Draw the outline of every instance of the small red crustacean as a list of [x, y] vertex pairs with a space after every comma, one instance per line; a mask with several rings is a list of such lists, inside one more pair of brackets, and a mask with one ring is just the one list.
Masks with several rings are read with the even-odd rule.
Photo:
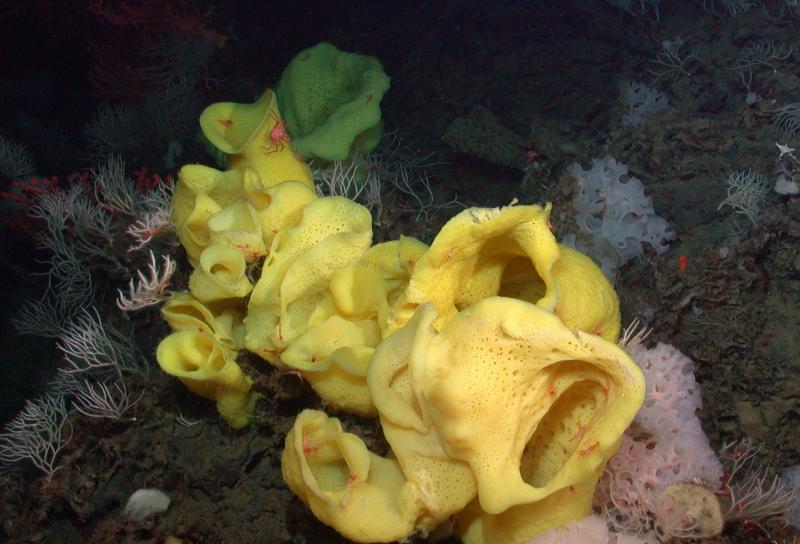
[[678, 276], [683, 276], [685, 272], [688, 265], [688, 259], [689, 258], [684, 255], [680, 255], [678, 259]]
[[270, 114], [275, 123], [272, 129], [267, 133], [268, 141], [264, 148], [267, 154], [282, 151], [286, 144], [290, 143], [290, 137], [288, 133], [288, 124], [274, 112], [271, 112]]
[[600, 446], [600, 443], [596, 441], [590, 445], [578, 451], [579, 455], [580, 458], [584, 458], [586, 457]]

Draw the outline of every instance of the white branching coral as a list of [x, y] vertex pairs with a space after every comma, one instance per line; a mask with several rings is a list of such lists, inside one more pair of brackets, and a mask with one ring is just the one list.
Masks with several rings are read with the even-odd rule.
[[757, 224], [758, 216], [766, 200], [770, 190], [770, 185], [766, 177], [749, 171], [739, 171], [731, 173], [727, 181], [728, 186], [727, 197], [719, 204], [718, 209], [728, 206], [732, 208], [735, 213], [743, 215], [749, 219], [753, 225]]
[[214, 52], [214, 46], [210, 40], [204, 39], [199, 36], [176, 36], [166, 33], [161, 40], [145, 47], [144, 53], [149, 61], [148, 68], [142, 69], [141, 75], [148, 80], [153, 88], [163, 89], [180, 83], [187, 86], [197, 81], [209, 84], [208, 65]]
[[774, 516], [782, 516], [791, 511], [800, 500], [800, 488], [794, 488], [777, 475], [772, 475], [766, 466], [758, 466], [754, 461], [760, 449], [749, 440], [726, 445], [719, 454], [726, 469], [725, 484], [722, 491], [726, 493], [728, 507], [725, 516], [726, 521], [745, 520], [755, 523]]
[[133, 238], [135, 243], [127, 251], [134, 251], [140, 249], [151, 242], [159, 234], [172, 231], [173, 227], [171, 217], [171, 201], [174, 188], [174, 181], [170, 175], [165, 182], [160, 180], [156, 186], [147, 192], [138, 196], [138, 219], [126, 228], [126, 233]]
[[151, 213], [158, 211], [163, 211], [169, 214], [171, 210], [171, 204], [172, 196], [174, 191], [175, 181], [173, 177], [169, 176], [165, 179], [161, 179], [159, 175], [157, 184], [151, 189], [140, 196], [140, 208], [146, 212]]
[[789, 46], [788, 48], [769, 40], [762, 40], [760, 41], [750, 42], [743, 47], [729, 68], [738, 71], [749, 69], [759, 66], [766, 66], [776, 73], [777, 69], [776, 64], [781, 61], [785, 60], [791, 56], [793, 52], [793, 47]]
[[708, 12], [718, 17], [722, 17], [726, 13], [732, 16], [736, 16], [747, 12], [751, 9], [759, 5], [759, 1], [755, 0], [703, 0], [703, 9]]
[[142, 372], [137, 349], [132, 340], [109, 325], [104, 324], [96, 310], [82, 310], [67, 327], [56, 345], [64, 355], [67, 366], [61, 371], [74, 374], [87, 373], [97, 377], [106, 376], [121, 376], [127, 372]]
[[59, 468], [56, 464], [57, 458], [62, 449], [68, 444], [72, 436], [72, 429], [68, 419], [68, 414], [64, 396], [56, 394], [48, 394], [34, 401], [27, 401], [23, 409], [4, 429], [0, 436], [0, 464], [7, 466], [27, 460], [47, 475], [49, 480]]
[[94, 297], [91, 269], [101, 264], [114, 272], [125, 268], [114, 253], [109, 233], [113, 232], [111, 216], [94, 202], [82, 185], [74, 185], [68, 190], [55, 190], [43, 193], [30, 212], [31, 216], [42, 221], [45, 225], [38, 235], [40, 245], [52, 253], [49, 262], [50, 268], [47, 273], [51, 292], [57, 293], [59, 297], [68, 299], [70, 307], [84, 304]]
[[394, 195], [401, 195], [402, 212], [415, 214], [415, 220], [429, 224], [429, 215], [439, 210], [464, 206], [455, 198], [443, 203], [437, 201], [426, 169], [443, 163], [436, 153], [420, 154], [411, 142], [405, 141], [397, 130], [386, 134], [378, 148], [367, 154], [357, 156], [347, 163], [336, 161], [322, 169], [315, 170], [314, 175], [319, 196], [343, 196], [360, 203], [369, 209], [376, 224], [381, 224], [384, 199]]
[[171, 228], [170, 210], [161, 208], [151, 212], [147, 212], [139, 219], [134, 223], [129, 226], [126, 232], [134, 239], [135, 245], [131, 246], [128, 251], [132, 251], [140, 249], [149, 243], [158, 234], [166, 230]]
[[132, 398], [124, 381], [118, 378], [106, 381], [100, 381], [87, 377], [64, 372], [60, 372], [59, 378], [55, 384], [55, 389], [67, 396], [71, 397], [71, 407], [82, 415], [93, 418], [105, 418], [115, 420], [135, 421], [136, 418], [125, 417], [126, 413], [139, 402], [145, 391], [141, 391], [137, 398]]
[[343, 161], [334, 161], [329, 167], [322, 169], [316, 170], [314, 174], [317, 181], [317, 191], [320, 196], [342, 196], [359, 202], [359, 197], [365, 189], [366, 185], [365, 181], [360, 179], [360, 163], [352, 160], [348, 164]]
[[99, 243], [99, 239], [106, 240], [111, 227], [111, 219], [106, 212], [91, 202], [82, 185], [74, 185], [68, 190], [59, 190], [43, 193], [31, 212], [32, 217], [42, 220], [47, 228], [41, 232], [39, 240], [44, 248], [48, 249], [58, 256], [68, 253], [71, 247], [83, 255], [111, 258], [106, 249]]
[[27, 147], [21, 144], [0, 136], [0, 176], [9, 180], [17, 180], [34, 175], [35, 171], [35, 165], [31, 154]]
[[774, 118], [773, 122], [774, 126], [783, 130], [790, 135], [796, 135], [800, 134], [800, 103], [791, 103], [778, 109], [774, 113]]
[[102, 208], [108, 211], [123, 213], [128, 215], [135, 216], [139, 197], [135, 186], [125, 174], [125, 162], [120, 155], [113, 154], [109, 156], [105, 162], [91, 170], [96, 200]]
[[687, 43], [679, 36], [671, 40], [664, 40], [662, 43], [662, 49], [652, 61], [653, 67], [648, 69], [648, 72], [655, 76], [654, 85], [659, 81], [663, 79], [676, 79], [682, 76], [691, 77], [694, 66], [702, 62], [695, 49], [687, 50], [683, 47]]
[[[96, 287], [101, 281], [136, 276], [129, 268], [129, 259], [123, 257], [127, 247], [131, 251], [140, 249], [151, 242], [157, 234], [172, 231], [170, 216], [170, 202], [173, 186], [171, 177], [165, 183], [158, 178], [158, 183], [147, 192], [139, 191], [134, 181], [126, 176], [124, 161], [118, 156], [110, 156], [106, 162], [93, 169], [93, 190], [82, 182], [77, 182], [65, 189], [54, 187], [37, 195], [36, 201], [29, 213], [45, 225], [36, 236], [40, 245], [50, 252], [47, 295], [60, 300], [67, 309], [89, 306], [97, 297]], [[18, 319], [26, 331], [43, 331], [50, 337], [61, 332], [47, 324], [54, 322], [49, 319], [36, 323], [36, 318], [54, 315], [51, 308], [32, 306]], [[120, 234], [125, 231], [134, 241], [133, 247], [125, 240], [118, 239]]]
[[380, 172], [380, 158], [374, 153], [370, 153], [349, 162], [335, 161], [325, 169], [319, 169], [314, 172], [319, 196], [343, 196], [360, 203], [369, 209], [377, 223], [382, 213], [382, 191], [383, 187]]
[[382, 209], [382, 202], [381, 198], [382, 186], [381, 179], [372, 163], [375, 159], [374, 154], [368, 154], [362, 158], [346, 163], [342, 161], [335, 161], [325, 168], [316, 170], [314, 174], [318, 196], [342, 196], [360, 203], [369, 209], [376, 221], [380, 217]]
[[405, 195], [409, 203], [407, 212], [415, 214], [415, 220], [424, 224], [429, 224], [431, 214], [442, 210], [465, 206], [457, 199], [457, 195], [449, 201], [443, 203], [437, 202], [428, 173], [414, 176], [408, 169], [400, 167], [395, 174], [389, 178], [393, 190]]
[[148, 94], [145, 98], [142, 111], [144, 131], [167, 152], [164, 157], [164, 165], [168, 168], [174, 168], [174, 161], [182, 152], [180, 141], [185, 141], [187, 134], [191, 134], [196, 130], [197, 118], [202, 109], [202, 99], [196, 90], [192, 80], [184, 79], [178, 79], [170, 82], [161, 89]]
[[84, 129], [84, 133], [88, 146], [92, 152], [92, 158], [102, 158], [112, 153], [133, 154], [141, 149], [145, 134], [138, 119], [140, 115], [139, 109], [135, 105], [129, 104], [111, 104], [103, 103], [93, 115]]
[[130, 280], [129, 285], [129, 292], [127, 296], [122, 290], [118, 290], [117, 306], [124, 311], [134, 311], [159, 303], [167, 298], [166, 290], [169, 285], [169, 281], [176, 269], [176, 264], [169, 255], [162, 255], [162, 266], [160, 271], [154, 253], [150, 251], [150, 262], [145, 273], [137, 269], [138, 281]]
[[10, 320], [19, 334], [28, 334], [51, 338], [58, 338], [63, 334], [65, 325], [74, 313], [74, 309], [65, 304], [65, 298], [55, 297], [47, 297], [41, 300], [27, 302], [22, 305], [16, 317]]

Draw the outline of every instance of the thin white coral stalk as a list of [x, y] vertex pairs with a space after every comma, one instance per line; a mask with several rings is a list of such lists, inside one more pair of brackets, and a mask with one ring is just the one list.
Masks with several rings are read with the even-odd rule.
[[150, 250], [150, 263], [147, 268], [147, 272], [137, 271], [138, 281], [130, 280], [128, 297], [120, 288], [117, 300], [117, 306], [124, 311], [134, 311], [159, 303], [167, 298], [166, 290], [169, 285], [169, 281], [176, 269], [176, 264], [169, 255], [162, 255], [163, 269], [159, 271], [154, 253]]

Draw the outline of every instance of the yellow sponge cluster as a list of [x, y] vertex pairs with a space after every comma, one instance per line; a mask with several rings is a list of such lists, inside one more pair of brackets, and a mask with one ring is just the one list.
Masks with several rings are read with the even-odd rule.
[[216, 401], [220, 414], [235, 428], [250, 422], [257, 397], [251, 390], [252, 380], [244, 375], [236, 361], [236, 351], [245, 347], [246, 298], [254, 288], [251, 272], [253, 262], [273, 251], [278, 234], [299, 222], [306, 207], [317, 198], [310, 170], [306, 164], [295, 156], [290, 146], [273, 140], [273, 129], [283, 127], [273, 91], [268, 91], [254, 104], [219, 103], [206, 108], [201, 117], [201, 126], [206, 137], [218, 148], [228, 154], [228, 169], [223, 171], [197, 164], [185, 166], [180, 170], [172, 202], [173, 220], [180, 240], [194, 268], [189, 280], [190, 293], [177, 293], [165, 305], [162, 312], [175, 332], [160, 343], [156, 359], [166, 372], [177, 377], [192, 391]]
[[[644, 378], [635, 363], [616, 345], [620, 319], [617, 297], [596, 264], [578, 252], [557, 244], [549, 227], [550, 205], [466, 210], [447, 222], [428, 249], [415, 241], [407, 258], [391, 258], [392, 266], [370, 267], [371, 254], [390, 256], [389, 245], [377, 246], [331, 276], [330, 291], [338, 316], [370, 318], [381, 338], [366, 364], [365, 396], [373, 403], [393, 455], [389, 460], [365, 454], [359, 470], [343, 448], [334, 456], [319, 454], [318, 443], [347, 441], [351, 448], [367, 451], [361, 440], [343, 431], [339, 422], [319, 412], [303, 411], [287, 439], [283, 457], [284, 479], [318, 518], [357, 542], [387, 542], [430, 531], [455, 517], [457, 533], [465, 543], [522, 542], [551, 527], [563, 525], [588, 515], [596, 481], [644, 399]], [[329, 468], [334, 457], [339, 471], [327, 493], [319, 493], [319, 475]], [[327, 431], [309, 434], [305, 426], [311, 421]], [[294, 348], [290, 345], [282, 355], [285, 363]], [[389, 479], [392, 488], [380, 488]]]
[[281, 464], [286, 483], [320, 520], [356, 542], [391, 542], [429, 531], [454, 518], [454, 530], [465, 543], [520, 543], [547, 529], [587, 516], [596, 481], [644, 398], [644, 378], [635, 363], [615, 345], [620, 329], [619, 305], [614, 290], [591, 259], [556, 242], [549, 225], [550, 205], [467, 209], [450, 219], [429, 247], [411, 237], [373, 245], [369, 210], [343, 197], [316, 198], [308, 168], [284, 146], [274, 143], [275, 129], [283, 126], [271, 92], [253, 104], [215, 104], [205, 111], [200, 124], [209, 140], [231, 156], [225, 172], [193, 164], [182, 168], [174, 198], [174, 221], [193, 267], [188, 293], [175, 294], [162, 311], [175, 332], [161, 342], [157, 355], [160, 365], [196, 393], [215, 400], [221, 415], [236, 427], [249, 421], [257, 397], [235, 360], [236, 349], [247, 349], [275, 366], [300, 372], [329, 408], [379, 418], [392, 454], [385, 458], [370, 452], [360, 438], [344, 430], [340, 421], [314, 409], [301, 412], [286, 440]]

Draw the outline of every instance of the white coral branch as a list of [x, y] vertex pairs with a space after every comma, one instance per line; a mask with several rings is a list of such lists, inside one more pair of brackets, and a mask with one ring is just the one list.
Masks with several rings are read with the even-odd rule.
[[735, 213], [745, 215], [755, 227], [758, 221], [758, 216], [769, 195], [769, 184], [766, 177], [748, 170], [749, 171], [739, 171], [731, 173], [727, 181], [728, 185], [727, 198], [718, 205], [718, 210], [726, 206], [733, 208]]
[[98, 377], [106, 375], [115, 375], [120, 376], [127, 371], [142, 372], [137, 363], [137, 348], [131, 338], [125, 336], [102, 320], [96, 308], [82, 309], [70, 323], [57, 343], [57, 347], [61, 350], [68, 365], [61, 372], [78, 375], [92, 375]]
[[130, 225], [126, 232], [135, 240], [136, 244], [130, 247], [128, 252], [140, 249], [150, 242], [155, 235], [169, 228], [171, 222], [169, 210], [164, 208], [160, 208], [150, 212], [146, 213], [143, 218]]
[[748, 439], [725, 446], [719, 454], [726, 466], [727, 484], [723, 490], [727, 495], [729, 506], [725, 515], [726, 521], [742, 520], [759, 521], [772, 517], [787, 514], [800, 500], [800, 488], [794, 488], [778, 477], [771, 475], [768, 469], [755, 463], [755, 458], [760, 448]]
[[136, 215], [136, 205], [138, 197], [135, 185], [125, 174], [125, 163], [121, 155], [113, 154], [107, 158], [106, 163], [92, 169], [92, 173], [95, 190], [95, 197], [101, 208], [111, 212], [118, 212], [132, 216]]
[[70, 442], [72, 435], [72, 428], [69, 422], [64, 396], [48, 394], [34, 401], [27, 401], [23, 410], [7, 424], [0, 434], [0, 466], [5, 467], [27, 459], [47, 475], [48, 481], [60, 467], [56, 463], [59, 453]]
[[169, 255], [162, 255], [163, 269], [159, 271], [154, 253], [150, 250], [150, 262], [146, 274], [140, 270], [137, 271], [138, 283], [131, 279], [129, 283], [129, 293], [127, 297], [120, 288], [117, 300], [117, 306], [124, 311], [135, 311], [159, 303], [167, 298], [166, 291], [171, 277], [176, 269], [176, 264]]
[[135, 417], [123, 418], [124, 414], [140, 401], [144, 392], [134, 399], [130, 396], [124, 382], [120, 380], [112, 382], [94, 382], [87, 379], [77, 379], [72, 375], [67, 375], [73, 378], [72, 389], [73, 398], [72, 403], [73, 408], [85, 416], [95, 418], [106, 418], [114, 420], [136, 421]]

